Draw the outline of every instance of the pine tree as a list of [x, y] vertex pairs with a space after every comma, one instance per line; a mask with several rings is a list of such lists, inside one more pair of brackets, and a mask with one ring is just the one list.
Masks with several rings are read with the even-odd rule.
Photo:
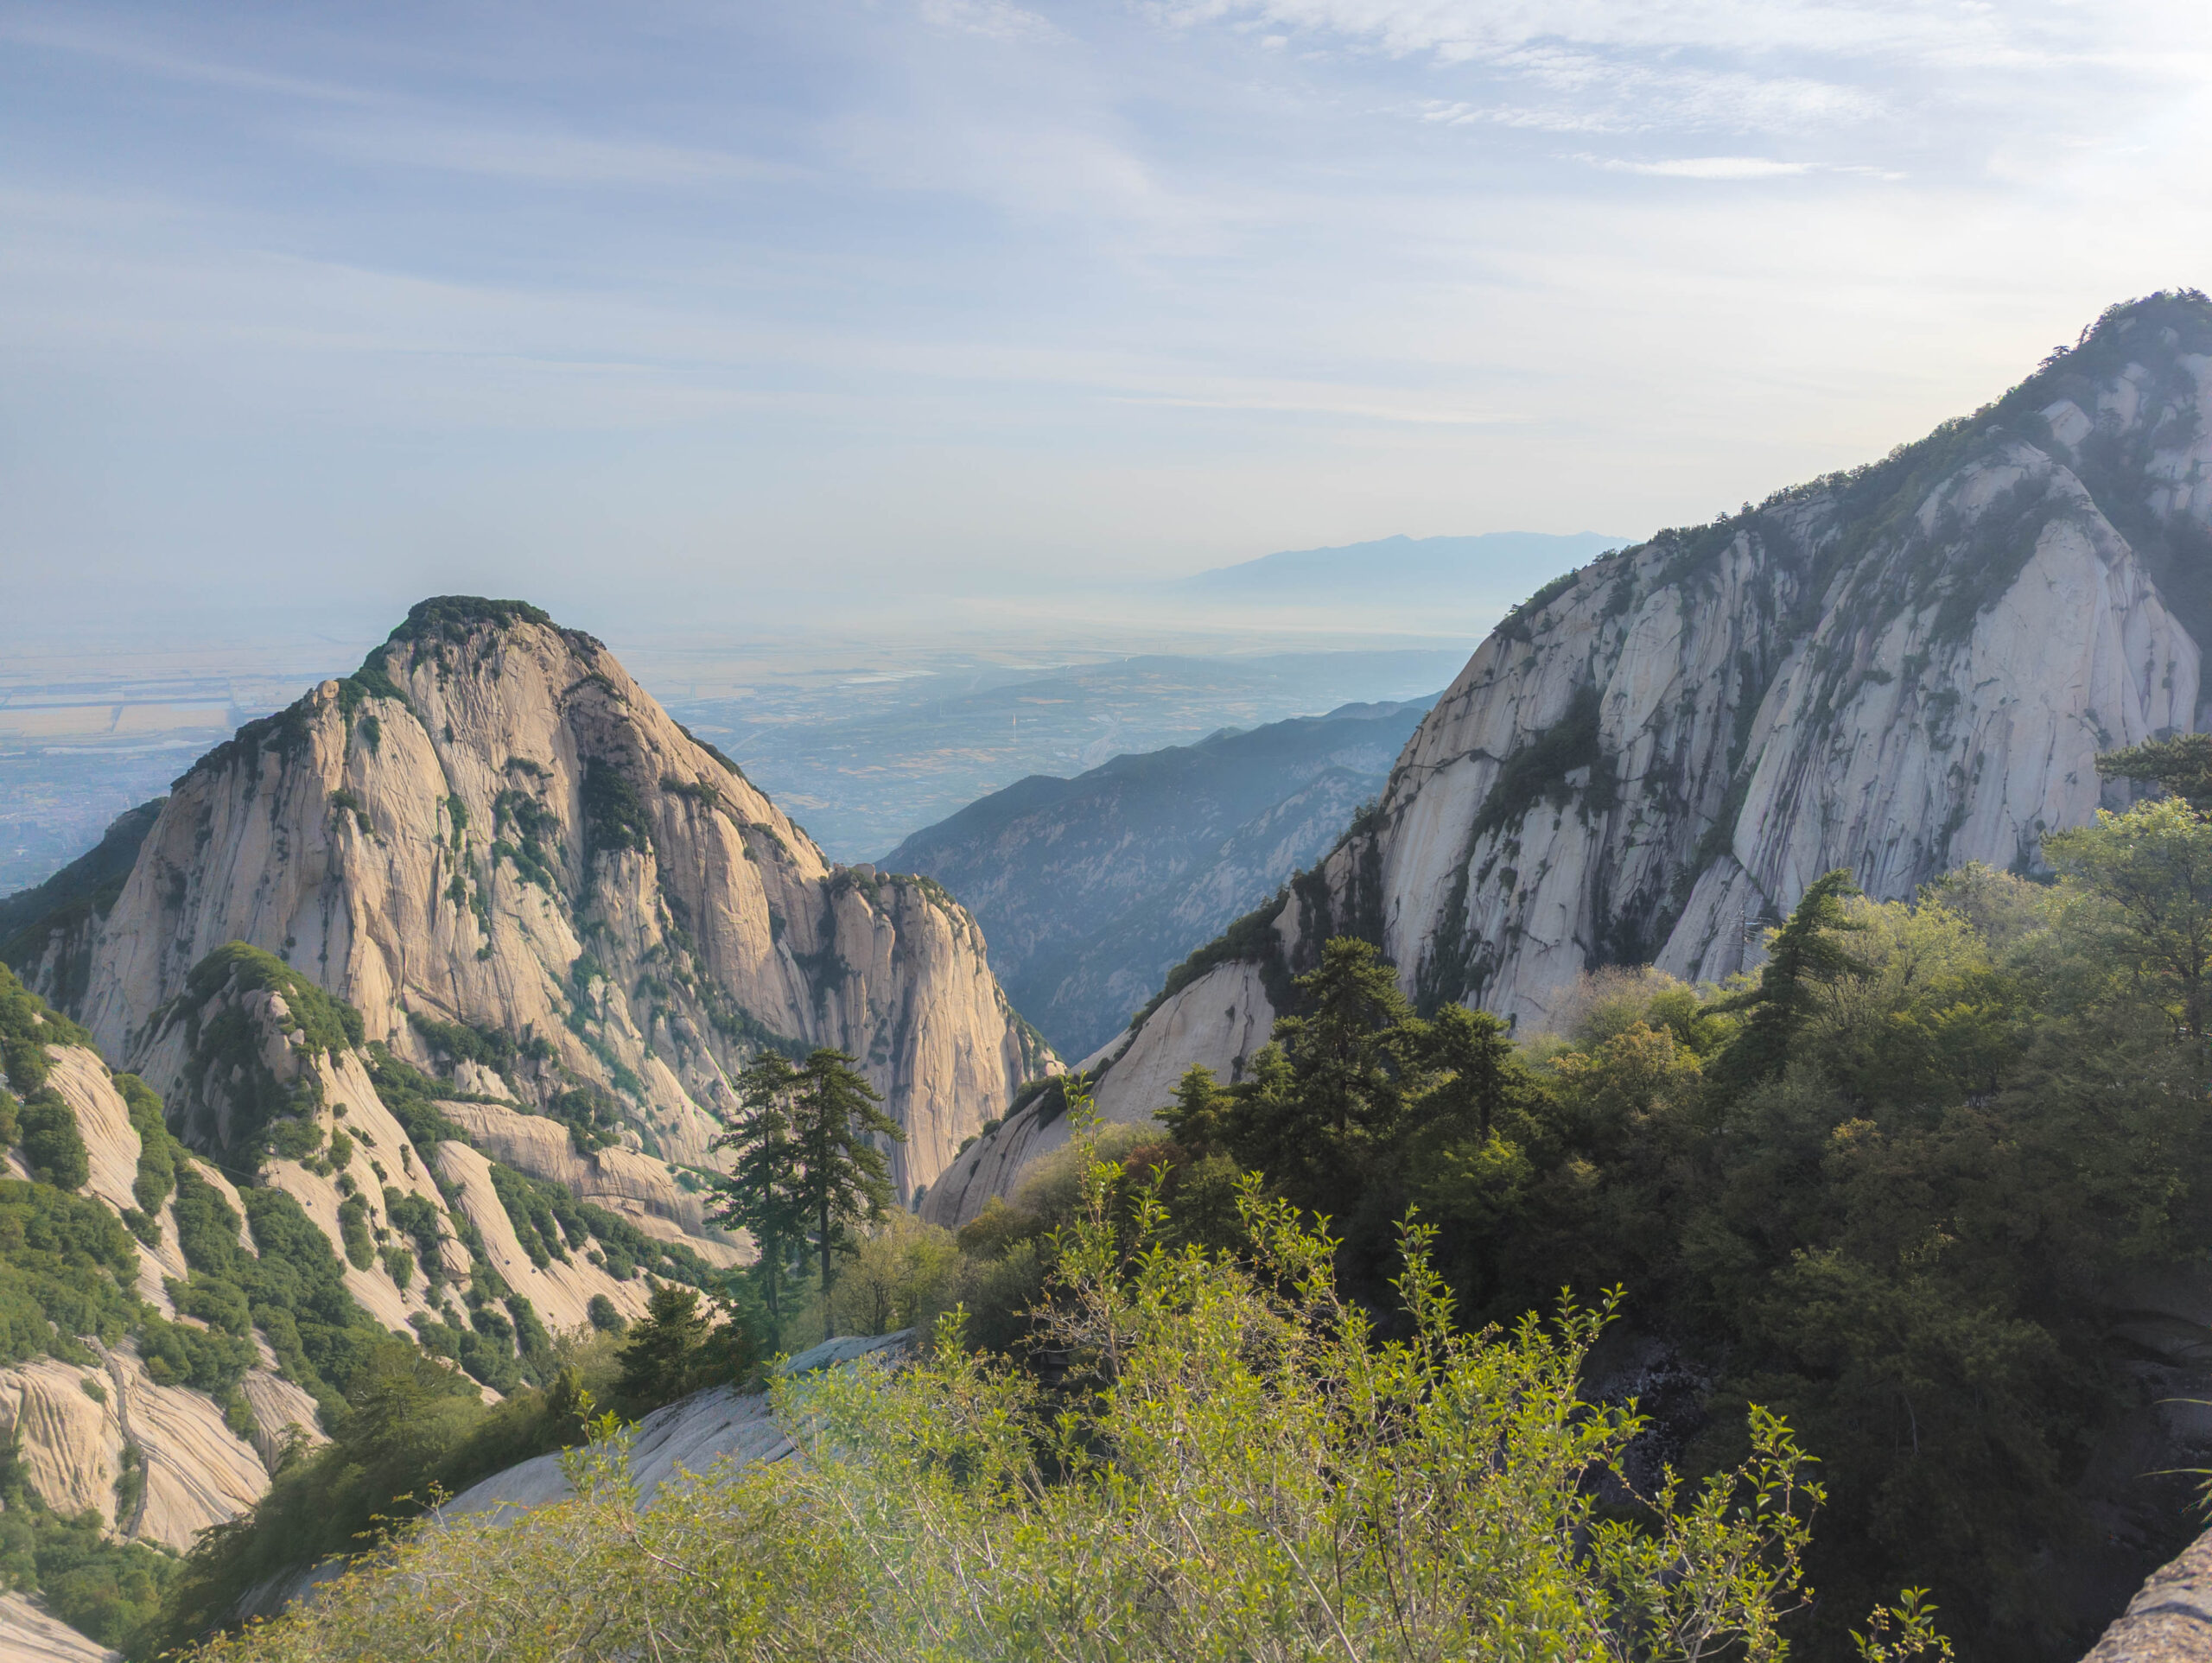
[[1236, 1101], [1231, 1093], [1219, 1086], [1212, 1071], [1203, 1064], [1192, 1063], [1179, 1080], [1173, 1101], [1157, 1111], [1157, 1117], [1178, 1143], [1194, 1151], [1211, 1150], [1223, 1140], [1225, 1116]]
[[757, 1275], [772, 1323], [780, 1323], [782, 1285], [794, 1250], [804, 1241], [809, 1205], [799, 1190], [799, 1153], [792, 1135], [792, 1102], [802, 1076], [785, 1057], [764, 1051], [739, 1075], [737, 1088], [742, 1110], [728, 1128], [713, 1140], [712, 1148], [735, 1152], [729, 1173], [715, 1184], [717, 1203], [709, 1218], [718, 1225], [746, 1228], [758, 1249]]
[[854, 1066], [854, 1057], [826, 1047], [814, 1051], [799, 1069], [791, 1101], [791, 1126], [798, 1166], [793, 1192], [813, 1228], [821, 1270], [825, 1341], [835, 1335], [829, 1297], [834, 1277], [833, 1256], [855, 1224], [881, 1219], [893, 1197], [887, 1159], [874, 1139], [904, 1141], [904, 1133], [879, 1107], [881, 1099]]
[[2101, 778], [2150, 780], [2201, 812], [2212, 811], [2212, 733], [2186, 733], [2099, 754], [2094, 761]]
[[1409, 1025], [1409, 1049], [1420, 1066], [1439, 1080], [1419, 1101], [1419, 1118], [1426, 1123], [1442, 1122], [1463, 1132], [1472, 1127], [1487, 1143], [1495, 1123], [1515, 1095], [1529, 1089], [1526, 1069], [1515, 1058], [1510, 1030], [1491, 1012], [1472, 1010], [1455, 1003], [1444, 1006], [1429, 1021]]
[[1827, 872], [1808, 888], [1787, 922], [1772, 936], [1758, 985], [1713, 1007], [1719, 1011], [1747, 1012], [1743, 1029], [1725, 1056], [1723, 1071], [1733, 1081], [1745, 1083], [1780, 1075], [1789, 1059], [1791, 1047], [1811, 1013], [1817, 987], [1866, 968], [1847, 951], [1840, 936], [1865, 927], [1848, 916], [1843, 902], [1860, 894], [1847, 867]]
[[709, 1336], [710, 1323], [696, 1290], [666, 1283], [652, 1292], [645, 1317], [629, 1329], [627, 1342], [620, 1354], [620, 1374], [616, 1393], [626, 1412], [637, 1415], [685, 1395], [700, 1383], [696, 1378], [696, 1361]]
[[1339, 1141], [1358, 1129], [1382, 1130], [1395, 1116], [1397, 1102], [1395, 1063], [1386, 1035], [1412, 1013], [1397, 985], [1395, 971], [1372, 944], [1355, 937], [1338, 936], [1325, 943], [1319, 967], [1295, 981], [1305, 1013], [1277, 1021], [1273, 1036], [1294, 1065], [1306, 1113], [1327, 1126]]

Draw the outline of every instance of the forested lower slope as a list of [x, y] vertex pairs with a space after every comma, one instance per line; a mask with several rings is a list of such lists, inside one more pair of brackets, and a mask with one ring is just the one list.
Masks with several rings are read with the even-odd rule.
[[[743, 1256], [705, 1231], [699, 1205], [660, 1164], [616, 1148], [578, 1153], [568, 1127], [488, 1093], [468, 1094], [363, 1043], [360, 1016], [271, 956], [236, 943], [205, 959], [162, 1017], [149, 1049], [179, 1082], [166, 1104], [136, 1075], [112, 1071], [82, 1030], [0, 970], [0, 1579], [101, 1644], [141, 1645], [200, 1533], [236, 1520], [330, 1432], [345, 1429], [395, 1374], [415, 1381], [444, 1419], [464, 1431], [495, 1400], [554, 1382], [567, 1349], [645, 1313], [652, 1277], [697, 1285]], [[343, 1496], [325, 1485], [312, 1499], [317, 1522], [350, 1518]]]
[[[1051, 1634], [1071, 1656], [1156, 1657], [1565, 1655], [1855, 1658], [1879, 1608], [1918, 1611], [1968, 1660], [2073, 1660], [2202, 1524], [2212, 1306], [2212, 816], [2174, 796], [2046, 840], [2050, 883], [1968, 865], [1903, 901], [1868, 900], [1841, 869], [1821, 876], [1767, 943], [1764, 968], [1727, 987], [1693, 987], [1650, 969], [1601, 973], [1573, 989], [1556, 1033], [1528, 1040], [1458, 1005], [1420, 1016], [1370, 943], [1333, 938], [1235, 1085], [1192, 1070], [1149, 1125], [1096, 1127], [1079, 1079], [1047, 1089], [1073, 1139], [952, 1235], [909, 1217], [855, 1245], [833, 1306], [850, 1332], [959, 1318], [934, 1360], [900, 1381], [873, 1374], [781, 1405], [796, 1457], [632, 1507], [593, 1456], [577, 1459], [578, 1496], [515, 1528], [411, 1538], [334, 1599], [240, 1644], [242, 1657], [319, 1658], [396, 1622], [432, 1657], [518, 1655], [519, 1614], [465, 1634], [434, 1634], [410, 1613], [409, 1590], [429, 1584], [488, 1613], [521, 1613], [525, 1587], [556, 1590], [545, 1634], [680, 1634], [698, 1656], [1021, 1654], [1014, 1636]], [[1677, 1595], [1709, 1625], [1686, 1640]], [[2212, 745], [2188, 740], [2202, 786]]]

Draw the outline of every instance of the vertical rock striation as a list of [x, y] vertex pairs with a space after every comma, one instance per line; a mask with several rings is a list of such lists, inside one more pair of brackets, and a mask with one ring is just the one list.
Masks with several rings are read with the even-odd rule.
[[2159, 297], [2110, 312], [2082, 343], [1994, 404], [1869, 467], [1779, 493], [1756, 510], [1605, 556], [1534, 596], [1494, 631], [1405, 748], [1381, 803], [1289, 896], [1278, 925], [1296, 968], [1328, 934], [1352, 931], [1378, 941], [1423, 1006], [1462, 1000], [1541, 1026], [1578, 974], [1601, 964], [1649, 962], [1688, 978], [1719, 979], [1743, 967], [1756, 939], [1822, 871], [1847, 866], [1872, 894], [1894, 898], [1967, 860], [2032, 870], [2045, 832], [2087, 820], [2100, 803], [2097, 752], [2200, 725], [2200, 643], [2212, 622], [2212, 443], [2202, 416], [2212, 383], [2212, 303], [2191, 295]]

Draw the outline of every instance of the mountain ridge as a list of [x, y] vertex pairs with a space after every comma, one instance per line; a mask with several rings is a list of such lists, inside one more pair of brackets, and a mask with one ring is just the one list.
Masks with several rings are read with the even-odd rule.
[[[2007, 393], [1874, 463], [1777, 492], [1756, 507], [1700, 527], [1665, 530], [1547, 583], [1491, 632], [1410, 740], [1376, 808], [1355, 820], [1327, 856], [1179, 969], [1128, 1034], [1102, 1051], [1096, 1101], [1109, 1120], [1146, 1120], [1183, 1067], [1199, 1063], [1233, 1080], [1331, 936], [1357, 935], [1380, 947], [1419, 1006], [1463, 1001], [1543, 1029], [1584, 974], [1607, 963], [1654, 962], [1689, 980], [1719, 980], [1756, 961], [1758, 938], [1823, 871], [1851, 866], [1870, 894], [1895, 899], [1965, 860], [2032, 870], [2044, 832], [2084, 822], [2105, 799], [2094, 752], [2169, 732], [2205, 729], [2200, 642], [2212, 641], [2212, 300], [2187, 289], [2116, 305]], [[1013, 1118], [960, 1164], [966, 1212], [982, 1203], [987, 1171], [1016, 1181], [1003, 1152], [1031, 1135]]]
[[1587, 531], [1565, 534], [1504, 531], [1415, 538], [1402, 533], [1355, 543], [1279, 552], [1195, 574], [1176, 587], [1196, 595], [1248, 595], [1274, 603], [1342, 600], [1362, 605], [1378, 598], [1412, 598], [1438, 602], [1440, 586], [1483, 585], [1485, 592], [1526, 593], [1532, 576], [1538, 581], [1634, 540]]
[[28, 981], [90, 1027], [110, 1056], [143, 1061], [159, 1012], [210, 951], [239, 939], [288, 960], [361, 1011], [368, 1035], [416, 1067], [454, 1076], [488, 1068], [516, 1095], [576, 1121], [582, 1132], [702, 1167], [728, 1099], [728, 1070], [761, 1045], [834, 1045], [857, 1057], [909, 1136], [893, 1153], [901, 1190], [928, 1182], [957, 1142], [1003, 1106], [1021, 1080], [1055, 1063], [996, 987], [975, 922], [934, 885], [838, 868], [723, 755], [675, 724], [598, 641], [521, 602], [442, 596], [420, 604], [352, 676], [323, 682], [283, 712], [247, 726], [179, 777], [111, 906], [58, 918], [18, 952]]

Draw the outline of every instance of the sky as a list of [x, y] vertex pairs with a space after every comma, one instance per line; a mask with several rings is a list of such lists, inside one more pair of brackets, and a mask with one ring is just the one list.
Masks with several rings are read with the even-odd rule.
[[1151, 581], [1293, 547], [1510, 529], [1645, 534], [1867, 459], [1995, 396], [2116, 300], [2212, 279], [2212, 7], [2170, 0], [840, 0], [746, 3], [0, 3], [0, 638], [62, 625], [216, 630], [262, 616], [396, 608], [438, 590], [525, 594], [569, 617], [726, 622], [883, 601]]

